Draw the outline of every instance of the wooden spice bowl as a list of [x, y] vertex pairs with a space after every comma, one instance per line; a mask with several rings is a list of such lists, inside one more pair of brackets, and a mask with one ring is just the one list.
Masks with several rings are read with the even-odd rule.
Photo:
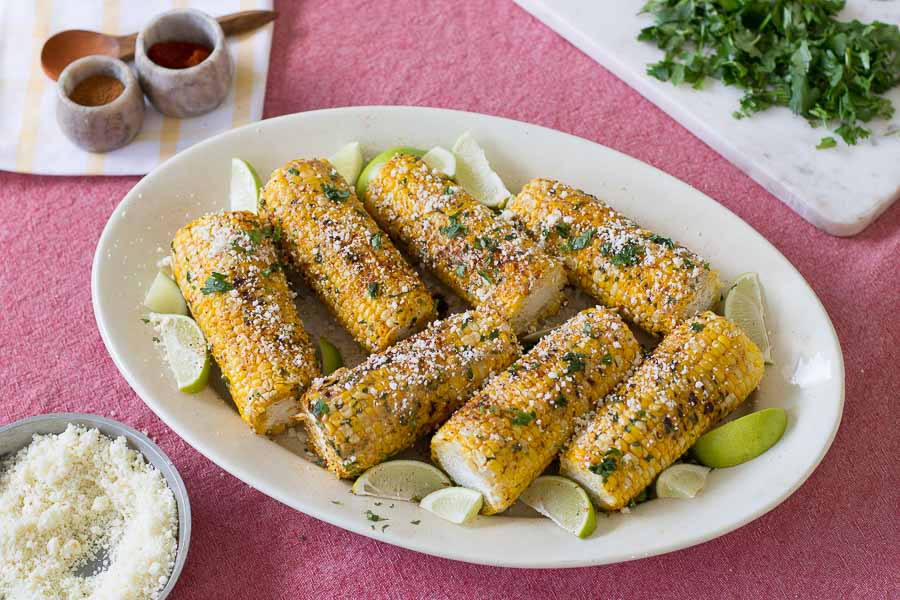
[[[157, 15], [139, 33], [135, 48], [135, 62], [143, 91], [155, 107], [162, 113], [171, 117], [182, 118], [197, 116], [208, 112], [219, 106], [229, 93], [234, 70], [234, 66], [225, 43], [225, 34], [217, 21], [203, 12], [193, 9], [177, 9]], [[204, 46], [210, 50], [210, 55], [194, 66], [175, 69], [165, 67], [153, 61], [148, 54], [152, 46], [165, 42], [185, 42]]]
[[[144, 115], [144, 101], [141, 89], [136, 78], [128, 66], [121, 60], [103, 55], [93, 55], [78, 60], [68, 65], [60, 75], [57, 84], [58, 92], [56, 110], [57, 122], [66, 136], [79, 147], [92, 152], [107, 152], [126, 145], [137, 135], [143, 123]], [[75, 101], [72, 97], [79, 85], [89, 79], [98, 77], [113, 78], [121, 84], [121, 88], [97, 89], [85, 95], [81, 89], [76, 97], [81, 103]]]

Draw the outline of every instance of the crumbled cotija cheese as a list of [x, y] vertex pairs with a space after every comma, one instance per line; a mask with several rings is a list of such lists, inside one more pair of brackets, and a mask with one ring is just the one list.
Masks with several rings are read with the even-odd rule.
[[[137, 452], [128, 448], [124, 436], [113, 440], [96, 430], [70, 424], [63, 433], [56, 435], [35, 435], [32, 442], [4, 463], [0, 475], [0, 598], [11, 600], [38, 598], [95, 599], [134, 599], [155, 598], [167, 581], [173, 567], [177, 544], [177, 510], [174, 496], [162, 475]], [[99, 559], [103, 563], [91, 570], [90, 565]]]

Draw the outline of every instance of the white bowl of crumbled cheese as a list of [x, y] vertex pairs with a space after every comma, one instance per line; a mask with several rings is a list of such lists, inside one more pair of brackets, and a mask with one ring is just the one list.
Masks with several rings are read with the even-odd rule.
[[166, 598], [174, 587], [188, 554], [191, 524], [190, 506], [185, 485], [170, 459], [147, 436], [115, 420], [87, 414], [61, 413], [35, 416], [0, 427], [0, 598], [96, 598], [152, 600]]

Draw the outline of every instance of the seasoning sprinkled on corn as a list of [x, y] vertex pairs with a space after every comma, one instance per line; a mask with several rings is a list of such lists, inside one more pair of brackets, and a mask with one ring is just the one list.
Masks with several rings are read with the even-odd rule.
[[366, 361], [352, 369], [342, 368], [314, 382], [304, 397], [302, 410], [298, 417], [305, 425], [311, 445], [333, 473], [342, 478], [353, 477], [413, 444], [417, 439], [441, 425], [491, 375], [500, 371], [519, 357], [520, 349], [514, 333], [506, 322], [492, 314], [469, 311], [432, 323], [426, 330], [396, 344], [382, 353], [370, 355]]
[[651, 333], [666, 334], [683, 320], [711, 307], [716, 300], [720, 284], [718, 275], [705, 260], [672, 240], [642, 228], [595, 197], [557, 181], [536, 179], [527, 184], [507, 208], [507, 214], [522, 224], [547, 252], [559, 257], [564, 261], [571, 282], [591, 294], [606, 306], [619, 308], [626, 317]]
[[597, 504], [605, 509], [614, 510], [624, 507], [662, 472], [690, 448], [697, 439], [721, 419], [731, 413], [760, 384], [764, 369], [763, 358], [759, 350], [737, 325], [708, 311], [681, 324], [666, 337], [628, 380], [606, 399], [595, 420], [580, 433], [561, 456], [561, 472], [582, 484]]
[[543, 252], [535, 243], [509, 223], [496, 218], [491, 210], [477, 201], [449, 178], [430, 169], [418, 156], [399, 154], [383, 165], [370, 181], [365, 204], [371, 214], [390, 235], [401, 242], [445, 283], [472, 305], [482, 310], [493, 310], [508, 320], [517, 332], [529, 331], [542, 317], [554, 314], [561, 305], [565, 274], [561, 263]]
[[613, 312], [602, 308], [591, 308], [583, 311], [542, 338], [534, 348], [501, 374], [495, 377], [444, 424], [432, 439], [431, 447], [434, 460], [460, 485], [480, 491], [484, 497], [483, 514], [493, 514], [507, 509], [557, 455], [574, 430], [577, 421], [622, 380], [640, 360], [641, 348], [626, 324]]
[[201, 217], [178, 231], [172, 243], [172, 271], [194, 318], [204, 334], [242, 418], [258, 433], [277, 433], [285, 428], [299, 408], [301, 396], [318, 371], [313, 347], [300, 319], [284, 274], [278, 267], [278, 258], [273, 240], [278, 232], [248, 212], [223, 212]]
[[355, 192], [328, 162], [323, 160], [293, 160], [274, 172], [262, 192], [259, 203], [260, 214], [282, 230], [281, 241], [285, 254], [339, 321], [365, 349], [377, 352], [421, 329], [436, 316], [435, 303], [419, 277], [405, 261], [386, 234], [382, 233], [356, 196]]

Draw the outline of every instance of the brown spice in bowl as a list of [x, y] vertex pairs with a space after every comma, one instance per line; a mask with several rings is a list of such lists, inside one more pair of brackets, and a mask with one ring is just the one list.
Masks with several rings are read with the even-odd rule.
[[77, 84], [69, 97], [74, 102], [83, 106], [93, 107], [107, 104], [111, 102], [121, 95], [125, 88], [124, 84], [114, 77], [107, 75], [96, 75], [87, 78]]

